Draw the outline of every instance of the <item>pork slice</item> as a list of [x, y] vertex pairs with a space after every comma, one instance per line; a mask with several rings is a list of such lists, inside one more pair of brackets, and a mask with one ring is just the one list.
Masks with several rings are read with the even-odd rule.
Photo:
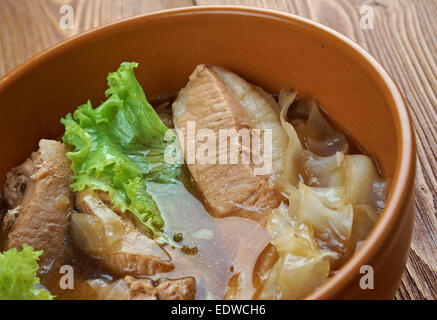
[[[216, 162], [211, 164], [190, 161], [187, 147], [183, 147], [188, 167], [198, 188], [204, 196], [210, 213], [215, 217], [238, 216], [252, 219], [263, 224], [269, 213], [281, 203], [281, 197], [279, 191], [270, 181], [271, 175], [256, 175], [254, 171], [255, 165], [252, 158], [248, 164], [242, 163], [241, 156], [237, 164], [219, 164], [220, 155], [228, 157], [229, 151], [223, 147], [217, 150]], [[213, 67], [199, 65], [190, 77], [189, 82], [185, 88], [181, 90], [176, 100], [173, 104], [173, 113], [175, 126], [178, 130], [180, 141], [187, 141], [187, 129], [190, 121], [194, 122], [197, 133], [202, 129], [212, 130], [218, 138], [220, 129], [233, 129], [237, 131], [244, 129], [252, 129], [257, 128], [257, 121], [253, 118], [229, 89], [227, 85]], [[240, 143], [238, 151], [239, 155], [252, 154], [251, 150], [243, 150]], [[195, 144], [197, 150], [203, 142], [196, 139]], [[277, 115], [272, 109], [272, 115]], [[249, 90], [253, 90], [249, 85]]]
[[110, 271], [119, 275], [123, 275], [128, 274], [138, 276], [147, 276], [170, 271], [174, 268], [171, 258], [156, 242], [138, 230], [130, 218], [126, 215], [120, 216], [100, 198], [101, 192], [93, 192], [85, 190], [78, 193], [76, 203], [81, 213], [74, 213], [71, 219], [72, 233], [76, 243], [83, 251], [99, 259]]
[[153, 283], [150, 279], [140, 279], [134, 278], [130, 276], [126, 276], [123, 280], [127, 286], [128, 296], [129, 300], [157, 300], [156, 288]]
[[111, 283], [102, 279], [96, 279], [88, 282], [91, 287], [96, 293], [98, 299], [107, 300], [191, 300], [195, 299], [196, 291], [196, 283], [194, 278], [190, 277], [179, 279], [161, 279], [157, 281], [153, 281], [149, 279], [141, 278], [135, 278], [131, 276], [127, 276], [122, 279], [117, 280]]
[[27, 159], [19, 166], [13, 169], [6, 174], [6, 180], [3, 189], [4, 197], [6, 201], [9, 208], [16, 208], [21, 202], [23, 198], [28, 185], [31, 181], [31, 177], [34, 172], [33, 163], [33, 159]]
[[162, 281], [157, 285], [156, 289], [156, 293], [159, 300], [194, 300], [196, 293], [196, 283], [194, 278], [188, 277], [186, 278], [178, 279], [174, 280], [166, 279]]
[[41, 140], [39, 144], [39, 150], [31, 155], [24, 163], [7, 174], [7, 178], [4, 188], [5, 197], [10, 209], [4, 219], [4, 226], [8, 229], [7, 248], [18, 247], [27, 244], [38, 250], [44, 250], [39, 262], [41, 271], [46, 271], [62, 253], [68, 225], [68, 215], [72, 212], [74, 203], [74, 196], [70, 186], [72, 173], [70, 169], [71, 162], [66, 156], [67, 150], [63, 143], [50, 140]]

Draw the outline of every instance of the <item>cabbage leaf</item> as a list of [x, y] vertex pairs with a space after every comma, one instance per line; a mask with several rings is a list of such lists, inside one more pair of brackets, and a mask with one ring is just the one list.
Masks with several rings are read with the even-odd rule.
[[[258, 298], [263, 299], [295, 299], [303, 297], [326, 281], [332, 271], [339, 267], [355, 250], [370, 232], [378, 217], [377, 209], [383, 208], [385, 200], [387, 184], [379, 175], [376, 165], [367, 155], [348, 155], [349, 145], [344, 135], [335, 130], [323, 116], [315, 101], [305, 102], [299, 100], [295, 103], [297, 92], [283, 88], [279, 94], [280, 116], [281, 123], [289, 138], [288, 146], [284, 156], [284, 173], [281, 187], [284, 194], [289, 198], [288, 207], [284, 204], [274, 210], [267, 223], [266, 227], [272, 238], [272, 242], [279, 254], [279, 258], [268, 274]], [[292, 114], [305, 116], [289, 123], [287, 118], [290, 107]]]
[[94, 109], [89, 101], [61, 120], [66, 129], [62, 140], [75, 149], [67, 154], [72, 163], [75, 182], [71, 186], [74, 192], [86, 189], [93, 190], [100, 190], [108, 193], [113, 206], [123, 212], [129, 212], [142, 224], [150, 230], [155, 238], [161, 237], [164, 225], [164, 221], [155, 202], [147, 190], [146, 182], [150, 181], [163, 184], [174, 183], [180, 173], [180, 164], [165, 160], [166, 153], [172, 146], [176, 154], [175, 143], [176, 137], [163, 123], [153, 108], [149, 103], [140, 85], [135, 77], [134, 70], [139, 64], [123, 62], [117, 71], [108, 75], [108, 84], [109, 88], [106, 92], [107, 100], [98, 107]]
[[283, 204], [274, 210], [266, 227], [272, 237], [272, 243], [277, 249], [279, 254], [279, 258], [268, 275], [258, 299], [298, 299], [303, 297], [312, 291], [326, 281], [330, 273], [330, 261], [338, 258], [338, 254], [329, 250], [324, 250], [319, 248], [313, 233], [313, 228], [307, 223], [298, 221], [295, 217], [290, 214], [289, 209]]

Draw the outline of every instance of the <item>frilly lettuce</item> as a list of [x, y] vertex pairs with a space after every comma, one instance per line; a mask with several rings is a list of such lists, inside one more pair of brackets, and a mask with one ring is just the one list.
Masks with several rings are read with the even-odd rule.
[[38, 287], [40, 282], [36, 274], [39, 267], [37, 261], [42, 253], [42, 251], [36, 251], [31, 247], [25, 244], [20, 252], [15, 248], [10, 249], [4, 253], [0, 253], [0, 300], [52, 300], [54, 297], [46, 290]]
[[134, 70], [139, 64], [123, 62], [116, 72], [109, 74], [108, 81], [109, 89], [105, 92], [108, 99], [94, 110], [90, 102], [78, 107], [73, 115], [69, 114], [61, 121], [65, 127], [64, 142], [75, 148], [66, 155], [72, 162], [75, 182], [71, 185], [74, 191], [80, 191], [86, 188], [93, 190], [100, 190], [108, 193], [113, 206], [123, 212], [129, 211], [137, 220], [148, 228], [156, 236], [162, 232], [164, 223], [157, 206], [147, 191], [146, 181], [150, 181], [158, 183], [173, 183], [180, 173], [180, 164], [167, 162], [164, 157], [167, 147], [174, 145], [175, 135], [167, 134], [169, 129], [165, 126], [148, 101], [140, 85], [135, 77]]

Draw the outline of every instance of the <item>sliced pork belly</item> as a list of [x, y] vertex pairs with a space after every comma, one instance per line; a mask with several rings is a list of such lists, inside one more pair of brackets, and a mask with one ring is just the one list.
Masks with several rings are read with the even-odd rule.
[[236, 74], [219, 67], [212, 67], [212, 70], [217, 73], [226, 86], [231, 92], [234, 97], [246, 111], [253, 120], [255, 128], [263, 130], [268, 129], [272, 130], [272, 170], [271, 179], [276, 185], [280, 183], [281, 177], [283, 170], [283, 163], [284, 155], [288, 142], [288, 137], [280, 122], [279, 117], [280, 107], [271, 95], [262, 88], [258, 86], [252, 85]]
[[[242, 164], [241, 157], [238, 164], [219, 164], [220, 155], [225, 153], [228, 158], [228, 150], [222, 148], [217, 151], [217, 160], [215, 164], [209, 164], [187, 161], [188, 167], [199, 189], [202, 193], [207, 203], [209, 211], [214, 217], [238, 216], [252, 219], [263, 223], [268, 214], [281, 203], [281, 197], [277, 187], [277, 183], [282, 171], [282, 159], [288, 141], [285, 133], [280, 125], [278, 111], [274, 109], [275, 101], [265, 98], [269, 96], [259, 88], [255, 88], [236, 75], [220, 68], [203, 65], [199, 65], [190, 77], [189, 83], [180, 92], [172, 107], [175, 127], [179, 129], [178, 133], [186, 144], [187, 138], [187, 127], [189, 121], [194, 121], [196, 130], [207, 129], [214, 131], [218, 138], [220, 129], [235, 129], [237, 132], [242, 129], [271, 129], [273, 137], [272, 156], [272, 173], [268, 175], [255, 175], [255, 164], [252, 158], [249, 164]], [[242, 150], [240, 144], [238, 154], [252, 154], [252, 150]], [[195, 141], [196, 150], [203, 141]], [[189, 157], [187, 147], [184, 147], [185, 157]]]
[[122, 279], [116, 281], [112, 283], [102, 279], [97, 279], [89, 281], [89, 285], [93, 288], [97, 295], [98, 299], [113, 300], [191, 300], [195, 299], [196, 291], [196, 284], [194, 278], [189, 277], [175, 280], [167, 279], [161, 279], [156, 282], [149, 279], [136, 278], [129, 276], [127, 276]]
[[28, 244], [38, 250], [45, 250], [40, 259], [40, 266], [42, 271], [49, 268], [62, 252], [67, 231], [69, 213], [73, 211], [74, 197], [69, 186], [71, 182], [70, 160], [66, 156], [66, 147], [60, 142], [48, 140], [41, 140], [39, 144], [40, 149], [31, 155], [23, 164], [9, 172], [4, 186], [4, 195], [10, 209], [4, 218], [3, 227], [9, 232], [7, 238], [7, 248], [20, 247], [24, 244]]
[[85, 252], [99, 259], [110, 271], [120, 275], [128, 274], [135, 275], [152, 275], [163, 272], [168, 272], [174, 268], [171, 259], [166, 252], [151, 239], [138, 230], [128, 216], [121, 217], [108, 207], [96, 192], [82, 191], [78, 193], [76, 204], [82, 213], [74, 213], [71, 219], [72, 233], [77, 245]]

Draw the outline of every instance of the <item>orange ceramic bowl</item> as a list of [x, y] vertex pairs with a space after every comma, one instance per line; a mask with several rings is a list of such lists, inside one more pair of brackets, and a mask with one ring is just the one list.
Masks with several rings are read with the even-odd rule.
[[[28, 61], [2, 78], [0, 82], [0, 186], [9, 169], [24, 160], [36, 147], [40, 138], [59, 138], [63, 131], [59, 121], [61, 117], [89, 99], [96, 105], [102, 100], [106, 85], [106, 75], [117, 68], [122, 61], [140, 61], [137, 76], [150, 100], [177, 91], [186, 84], [188, 76], [197, 64], [203, 63], [223, 66], [272, 92], [277, 92], [284, 87], [296, 88], [301, 94], [314, 96], [335, 120], [372, 156], [378, 160], [383, 174], [390, 182], [390, 190], [385, 210], [365, 243], [349, 261], [324, 285], [306, 298], [311, 299], [326, 299], [393, 298], [404, 270], [412, 232], [413, 214], [413, 184], [415, 168], [415, 146], [412, 126], [403, 98], [387, 72], [363, 49], [340, 34], [321, 25], [299, 17], [278, 12], [242, 7], [191, 7], [142, 15], [107, 25], [59, 44]], [[374, 272], [374, 290], [360, 289], [360, 267], [370, 265]]]

